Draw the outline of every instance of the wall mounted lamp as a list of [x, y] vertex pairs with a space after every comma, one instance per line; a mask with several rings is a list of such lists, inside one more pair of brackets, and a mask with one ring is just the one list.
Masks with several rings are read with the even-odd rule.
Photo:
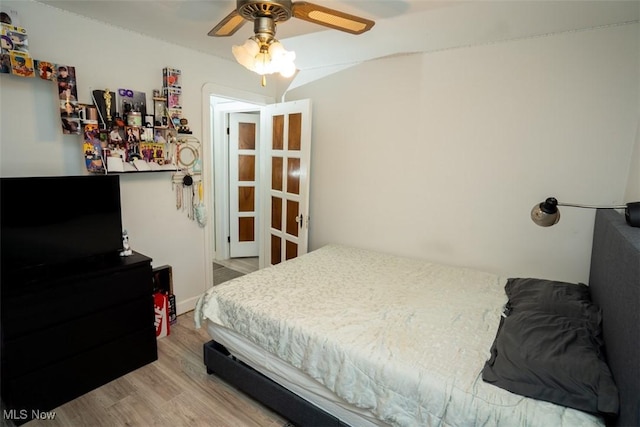
[[557, 207], [562, 206], [595, 209], [624, 209], [627, 223], [634, 227], [640, 227], [640, 202], [627, 203], [626, 205], [606, 206], [587, 205], [567, 203], [560, 203], [555, 197], [549, 197], [544, 201], [534, 206], [531, 211], [531, 218], [537, 225], [545, 227], [551, 226], [557, 223], [560, 218], [560, 212]]

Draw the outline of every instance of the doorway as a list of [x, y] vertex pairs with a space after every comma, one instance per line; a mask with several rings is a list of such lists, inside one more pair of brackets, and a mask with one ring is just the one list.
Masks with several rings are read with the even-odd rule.
[[[211, 219], [205, 226], [205, 257], [212, 262], [231, 260], [230, 243], [230, 197], [229, 136], [227, 132], [231, 115], [238, 113], [251, 113], [259, 118], [260, 125], [258, 154], [262, 153], [260, 160], [254, 158], [256, 174], [264, 184], [256, 194], [259, 216], [255, 237], [259, 240], [258, 262], [260, 269], [307, 253], [308, 240], [309, 172], [311, 140], [311, 101], [307, 99], [276, 104], [272, 98], [209, 84], [204, 86], [203, 97], [203, 122], [205, 131], [203, 136], [204, 182], [209, 184], [205, 192], [205, 206], [212, 211]], [[212, 284], [212, 274], [207, 268], [207, 283]]]
[[[229, 124], [229, 114], [234, 113], [249, 113], [260, 114], [261, 107], [275, 102], [273, 98], [209, 83], [204, 85], [202, 94], [203, 128], [203, 179], [205, 183], [205, 204], [209, 213], [209, 219], [205, 226], [205, 256], [209, 265], [213, 262], [224, 263], [232, 263], [227, 238], [229, 234], [229, 153], [227, 129]], [[213, 282], [213, 268], [207, 268], [205, 274], [206, 280], [210, 287]]]
[[[259, 233], [257, 229], [257, 222], [250, 214], [256, 211], [258, 204], [255, 199], [257, 192], [249, 190], [255, 189], [259, 174], [257, 158], [258, 133], [254, 132], [253, 147], [244, 147], [238, 134], [240, 126], [238, 115], [254, 116], [259, 123], [261, 106], [245, 102], [212, 97], [213, 141], [213, 173], [215, 237], [215, 261], [226, 261], [232, 258], [248, 257], [257, 257]], [[247, 200], [250, 194], [254, 204], [249, 208], [239, 207], [240, 202]], [[249, 241], [254, 241], [255, 250], [245, 244]], [[247, 224], [250, 222], [254, 224], [250, 232]]]

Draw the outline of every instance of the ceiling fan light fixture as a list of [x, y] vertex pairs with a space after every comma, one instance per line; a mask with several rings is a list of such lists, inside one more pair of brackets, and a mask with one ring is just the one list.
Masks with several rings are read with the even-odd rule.
[[260, 50], [260, 45], [254, 38], [250, 38], [245, 41], [243, 45], [236, 45], [232, 46], [232, 52], [237, 62], [242, 65], [246, 68], [252, 71], [255, 71], [255, 57], [259, 54]]
[[262, 49], [255, 57], [254, 66], [254, 71], [258, 74], [263, 75], [272, 73], [271, 68], [272, 61], [271, 57], [266, 49]]
[[277, 40], [274, 40], [274, 42], [270, 44], [268, 50], [269, 50], [269, 54], [273, 57], [277, 57], [285, 54], [286, 52], [282, 43]]
[[250, 38], [242, 45], [233, 45], [232, 52], [236, 61], [251, 71], [263, 76], [267, 74], [279, 73], [284, 77], [288, 78], [294, 75], [296, 70], [295, 63], [295, 52], [286, 50], [278, 40], [272, 37], [266, 38], [254, 36]]
[[278, 41], [276, 46], [273, 46], [277, 43], [272, 44], [269, 48], [269, 52], [271, 56], [271, 66], [274, 74], [276, 71], [286, 78], [291, 77], [295, 74], [296, 68], [294, 63], [296, 55], [294, 51], [286, 51]]
[[293, 62], [289, 62], [284, 64], [280, 67], [280, 72], [281, 76], [285, 78], [289, 78], [293, 76], [296, 72], [297, 71], [294, 63]]
[[361, 34], [369, 30], [375, 25], [375, 21], [304, 1], [280, 0], [237, 0], [235, 9], [214, 27], [207, 35], [217, 37], [228, 37], [237, 31], [245, 21], [252, 21], [254, 25], [254, 36], [250, 38], [252, 43], [232, 47], [233, 54], [238, 63], [262, 76], [262, 86], [266, 85], [265, 75], [278, 72], [286, 79], [296, 74], [295, 53], [286, 51], [280, 42], [275, 38], [276, 30], [276, 23], [284, 22], [294, 17], [331, 28], [354, 34]]

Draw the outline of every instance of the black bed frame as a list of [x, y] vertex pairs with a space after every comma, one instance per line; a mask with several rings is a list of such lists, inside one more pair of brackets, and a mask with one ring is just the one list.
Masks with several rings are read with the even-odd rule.
[[214, 374], [226, 382], [279, 414], [297, 426], [340, 427], [348, 426], [338, 419], [306, 401], [231, 355], [224, 346], [212, 340], [204, 345], [204, 359], [208, 374]]
[[[603, 311], [603, 333], [606, 346], [606, 357], [620, 393], [620, 411], [618, 418], [606, 420], [608, 425], [623, 426], [640, 426], [640, 228], [633, 228], [626, 223], [623, 215], [611, 210], [598, 210], [596, 214], [593, 242], [589, 283], [593, 300]], [[204, 345], [204, 360], [208, 374], [214, 374], [281, 415], [297, 426], [346, 426], [341, 421], [271, 380], [234, 357], [220, 344], [212, 340]]]

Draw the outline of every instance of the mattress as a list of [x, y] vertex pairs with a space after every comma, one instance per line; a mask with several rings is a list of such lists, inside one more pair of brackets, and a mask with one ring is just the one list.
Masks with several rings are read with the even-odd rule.
[[383, 427], [388, 425], [374, 416], [370, 411], [350, 404], [333, 393], [313, 378], [272, 354], [254, 344], [235, 332], [208, 320], [207, 329], [211, 337], [218, 343], [223, 345], [229, 353], [273, 381], [306, 400], [327, 413], [331, 414], [344, 423], [351, 426], [366, 427]]
[[212, 288], [197, 303], [196, 322], [204, 319], [230, 330], [309, 377], [343, 401], [372, 414], [377, 419], [394, 426], [459, 426], [472, 425], [589, 426], [604, 425], [600, 418], [580, 411], [516, 395], [482, 381], [481, 372], [496, 334], [502, 309], [507, 300], [504, 290], [506, 279], [491, 273], [434, 263], [338, 245], [329, 245], [287, 262], [261, 270]]

